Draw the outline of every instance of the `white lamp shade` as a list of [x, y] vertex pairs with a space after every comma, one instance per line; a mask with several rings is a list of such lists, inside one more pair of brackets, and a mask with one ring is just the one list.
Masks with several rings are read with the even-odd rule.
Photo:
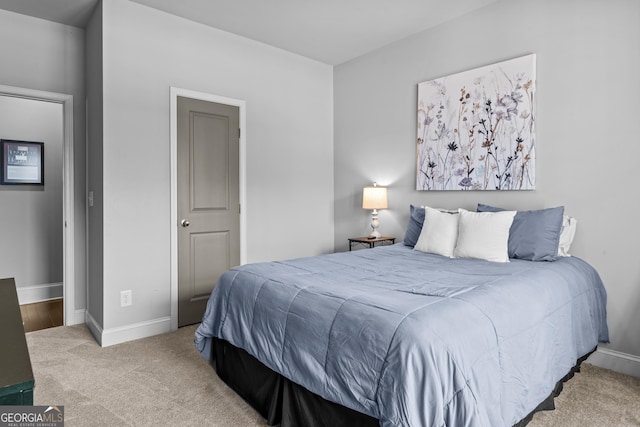
[[387, 194], [387, 187], [372, 186], [368, 186], [363, 188], [363, 203], [362, 205], [363, 209], [385, 209], [388, 207]]

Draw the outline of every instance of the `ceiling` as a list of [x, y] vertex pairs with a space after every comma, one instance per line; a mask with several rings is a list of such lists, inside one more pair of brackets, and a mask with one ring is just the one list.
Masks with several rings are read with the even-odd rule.
[[77, 27], [84, 27], [86, 24], [98, 0], [0, 0], [0, 9], [6, 10], [43, 19]]
[[[263, 0], [129, 0], [150, 7], [261, 42], [332, 65], [339, 64], [487, 5], [498, 0]], [[84, 27], [98, 0], [0, 0], [0, 8], [23, 14], [78, 27]]]

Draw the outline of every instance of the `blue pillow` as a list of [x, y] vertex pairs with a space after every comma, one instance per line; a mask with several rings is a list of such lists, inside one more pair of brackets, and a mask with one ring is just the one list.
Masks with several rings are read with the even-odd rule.
[[[508, 248], [509, 257], [526, 260], [537, 261], [555, 261], [558, 257], [558, 246], [563, 222], [564, 206], [537, 210], [517, 211], [510, 229]], [[496, 212], [506, 210], [504, 209], [478, 203], [477, 212]]]
[[410, 205], [410, 217], [408, 225], [405, 233], [404, 240], [404, 244], [407, 246], [414, 247], [417, 242], [421, 232], [423, 225], [425, 217], [425, 209], [420, 207], [415, 207], [412, 205]]

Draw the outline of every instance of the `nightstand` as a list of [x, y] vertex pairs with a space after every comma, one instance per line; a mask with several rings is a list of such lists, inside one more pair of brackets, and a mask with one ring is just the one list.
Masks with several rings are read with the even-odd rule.
[[372, 248], [376, 246], [376, 244], [381, 245], [390, 245], [395, 243], [395, 237], [382, 236], [378, 238], [358, 237], [348, 238], [349, 244], [349, 251], [351, 251], [354, 245], [364, 245], [369, 247], [367, 248]]

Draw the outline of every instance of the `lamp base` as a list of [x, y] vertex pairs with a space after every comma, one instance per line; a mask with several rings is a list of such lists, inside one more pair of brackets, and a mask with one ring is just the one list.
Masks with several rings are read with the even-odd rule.
[[373, 209], [371, 226], [372, 230], [368, 237], [369, 239], [373, 239], [380, 238], [381, 236], [380, 232], [377, 231], [378, 225], [379, 227], [378, 214], [377, 209]]

